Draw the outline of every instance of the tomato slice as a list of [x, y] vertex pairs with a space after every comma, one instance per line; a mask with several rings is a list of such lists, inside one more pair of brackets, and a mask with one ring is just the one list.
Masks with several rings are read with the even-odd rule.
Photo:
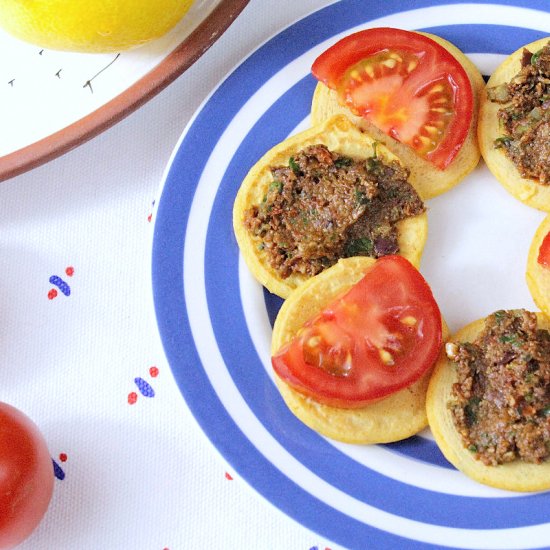
[[295, 389], [322, 403], [343, 408], [356, 408], [385, 397], [415, 382], [435, 364], [442, 342], [442, 323], [439, 309], [428, 285], [420, 273], [403, 256], [391, 255], [378, 259], [358, 283], [305, 324], [296, 336], [272, 358], [272, 365], [278, 376]]
[[336, 43], [317, 58], [312, 67], [312, 72], [316, 78], [338, 93], [339, 101], [350, 109], [354, 114], [364, 117], [393, 138], [412, 147], [417, 153], [440, 169], [445, 169], [457, 155], [468, 134], [473, 114], [473, 92], [467, 73], [459, 62], [444, 48], [432, 39], [417, 33], [391, 28], [372, 28], [352, 34]]
[[544, 238], [539, 249], [537, 261], [539, 264], [546, 268], [550, 268], [550, 231]]

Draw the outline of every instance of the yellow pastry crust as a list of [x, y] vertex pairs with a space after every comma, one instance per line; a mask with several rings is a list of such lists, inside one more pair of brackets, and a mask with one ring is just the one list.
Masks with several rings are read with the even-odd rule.
[[[435, 367], [428, 389], [426, 401], [427, 416], [432, 433], [438, 445], [446, 458], [459, 470], [471, 478], [483, 484], [502, 489], [514, 491], [529, 492], [550, 489], [550, 460], [540, 464], [527, 463], [519, 460], [496, 466], [486, 466], [483, 462], [476, 460], [471, 452], [463, 446], [460, 436], [455, 427], [448, 404], [451, 399], [451, 388], [456, 379], [456, 368], [442, 350], [440, 358]], [[456, 333], [450, 340], [454, 342], [473, 342], [484, 328], [485, 319], [479, 319], [466, 326]], [[541, 313], [537, 313], [538, 328], [550, 329], [550, 321]]]
[[[481, 153], [490, 171], [506, 190], [516, 198], [527, 205], [550, 213], [550, 185], [542, 185], [534, 180], [521, 177], [514, 163], [507, 157], [502, 149], [496, 149], [493, 142], [502, 135], [497, 117], [497, 113], [501, 105], [488, 100], [486, 90], [481, 95], [478, 129], [478, 137]], [[505, 59], [492, 75], [487, 84], [487, 89], [510, 81], [520, 70], [522, 53], [524, 48], [534, 52], [540, 49], [548, 42], [549, 38], [543, 38], [520, 48]]]
[[527, 260], [526, 279], [528, 287], [535, 303], [546, 315], [550, 316], [550, 268], [542, 266], [537, 261], [540, 247], [544, 238], [550, 231], [550, 214], [541, 223], [537, 229], [530, 246]]
[[[425, 397], [431, 372], [429, 372], [418, 381], [410, 386], [388, 397], [358, 409], [346, 409], [325, 405], [296, 391], [275, 375], [277, 387], [290, 410], [303, 422], [314, 430], [330, 438], [348, 443], [364, 444], [387, 443], [404, 439], [417, 433], [428, 425], [425, 407]], [[273, 355], [292, 339], [305, 322], [317, 314], [332, 300], [358, 282], [375, 260], [363, 257], [345, 258], [333, 266], [303, 284], [283, 303], [274, 325], [271, 350]]]
[[313, 96], [311, 116], [312, 124], [317, 124], [337, 114], [345, 114], [354, 123], [398, 156], [411, 173], [409, 181], [416, 189], [423, 200], [430, 199], [447, 191], [458, 183], [477, 166], [480, 158], [480, 152], [477, 144], [476, 129], [480, 95], [484, 88], [485, 84], [479, 70], [461, 51], [448, 41], [428, 33], [419, 33], [431, 38], [450, 52], [460, 63], [466, 71], [471, 82], [474, 100], [473, 114], [468, 135], [459, 153], [445, 170], [440, 170], [428, 161], [420, 157], [408, 146], [397, 141], [376, 128], [373, 124], [363, 118], [353, 114], [349, 109], [338, 102], [337, 93], [322, 83], [318, 83]]
[[[288, 164], [289, 158], [310, 145], [323, 144], [330, 150], [355, 159], [366, 159], [374, 155], [373, 144], [375, 140], [359, 130], [345, 116], [336, 116], [314, 127], [289, 138], [268, 151], [252, 168], [242, 183], [236, 197], [233, 210], [233, 226], [237, 242], [246, 264], [255, 278], [271, 292], [283, 298], [287, 298], [293, 290], [310, 278], [302, 274], [293, 274], [287, 278], [282, 278], [278, 272], [270, 265], [267, 253], [260, 249], [261, 239], [254, 236], [245, 228], [243, 221], [246, 211], [261, 202], [273, 180], [269, 167]], [[402, 220], [397, 225], [400, 254], [408, 259], [414, 265], [418, 267], [427, 236], [427, 214], [423, 214]], [[381, 145], [376, 145], [376, 154], [387, 162], [398, 159]]]

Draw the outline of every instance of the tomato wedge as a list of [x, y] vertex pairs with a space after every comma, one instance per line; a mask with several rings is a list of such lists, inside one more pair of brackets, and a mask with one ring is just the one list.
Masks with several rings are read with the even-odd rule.
[[393, 255], [378, 259], [358, 283], [305, 324], [296, 336], [272, 358], [272, 365], [278, 376], [295, 389], [322, 403], [343, 408], [357, 408], [385, 397], [415, 382], [433, 366], [438, 356], [442, 341], [442, 323], [439, 309], [428, 285], [420, 273], [404, 257]]
[[312, 67], [312, 72], [316, 78], [338, 93], [339, 101], [357, 115], [367, 119], [380, 129], [395, 139], [412, 147], [417, 153], [440, 169], [445, 169], [457, 155], [468, 134], [473, 114], [473, 92], [467, 73], [459, 62], [444, 48], [432, 39], [417, 33], [391, 28], [372, 28], [352, 34], [336, 43], [317, 58]]
[[537, 261], [540, 265], [546, 268], [550, 268], [550, 232], [547, 233], [542, 242], [540, 248], [539, 246], [539, 251]]

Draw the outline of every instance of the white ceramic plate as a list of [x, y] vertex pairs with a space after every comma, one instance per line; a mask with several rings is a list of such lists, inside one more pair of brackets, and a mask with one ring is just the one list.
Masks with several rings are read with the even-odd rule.
[[176, 27], [164, 36], [137, 49], [114, 54], [87, 54], [62, 52], [43, 49], [18, 40], [0, 30], [0, 118], [2, 125], [0, 136], [0, 181], [34, 167], [57, 156], [96, 135], [124, 117], [156, 94], [190, 66], [218, 39], [246, 5], [249, 0], [196, 0], [189, 11]]
[[[481, 3], [445, 2], [434, 0], [369, 2], [345, 0], [320, 10], [281, 32], [246, 59], [208, 98], [186, 129], [169, 164], [157, 210], [153, 251], [153, 287], [159, 329], [172, 370], [184, 396], [205, 433], [238, 474], [270, 502], [301, 523], [348, 548], [541, 548], [550, 542], [549, 494], [519, 495], [491, 489], [471, 481], [447, 463], [428, 432], [393, 445], [356, 446], [333, 443], [308, 429], [288, 411], [273, 384], [269, 354], [272, 321], [281, 302], [254, 281], [241, 260], [232, 229], [231, 211], [235, 194], [248, 169], [272, 146], [306, 125], [315, 81], [309, 71], [314, 58], [343, 35], [368, 26], [390, 26], [428, 31], [446, 38], [463, 50], [487, 76], [512, 50], [550, 33], [550, 15], [545, 1], [513, 0]], [[428, 202], [429, 234], [421, 269], [431, 286], [452, 331], [500, 308], [535, 308], [524, 279], [527, 251], [533, 235], [544, 215], [518, 202], [505, 192], [482, 164], [454, 190]]]

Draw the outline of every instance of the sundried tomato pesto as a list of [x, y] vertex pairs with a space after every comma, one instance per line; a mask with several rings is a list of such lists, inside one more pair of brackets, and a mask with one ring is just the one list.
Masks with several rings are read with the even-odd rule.
[[477, 459], [490, 466], [510, 462], [518, 459], [532, 463], [540, 463], [548, 458], [550, 451], [550, 333], [546, 330], [538, 329], [535, 314], [522, 310], [498, 311], [487, 318], [485, 328], [473, 343], [447, 344], [447, 354], [456, 364], [458, 378], [452, 389], [453, 400], [449, 404], [454, 422], [465, 447], [471, 451]]
[[423, 213], [425, 208], [419, 196], [407, 180], [409, 172], [396, 161], [386, 163], [377, 155], [366, 160], [356, 160], [329, 150], [326, 146], [320, 144], [307, 147], [289, 159], [288, 166], [270, 167], [273, 180], [261, 204], [255, 205], [245, 212], [244, 221], [245, 227], [262, 242], [258, 245], [267, 252], [270, 264], [284, 279], [295, 272], [311, 276], [336, 263], [340, 258], [360, 255], [375, 257], [399, 253], [397, 221]]
[[506, 154], [515, 165], [522, 177], [537, 180], [540, 184], [550, 185], [550, 43], [534, 53], [524, 49], [521, 63], [522, 67], [519, 73], [509, 82], [488, 90], [488, 97], [491, 101], [506, 105], [497, 111], [503, 135], [497, 139], [495, 145], [503, 148]]

